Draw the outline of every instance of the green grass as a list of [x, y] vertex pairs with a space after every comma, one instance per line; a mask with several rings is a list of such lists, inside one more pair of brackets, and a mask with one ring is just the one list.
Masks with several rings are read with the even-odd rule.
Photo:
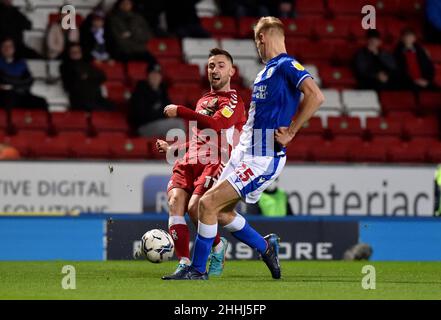
[[[154, 264], [144, 261], [71, 262], [62, 261], [52, 262], [0, 262], [0, 299], [177, 299], [243, 299], [247, 300], [262, 299], [435, 299], [441, 299], [441, 262], [422, 262], [418, 263], [400, 262], [292, 262], [282, 261], [282, 280], [272, 280], [269, 273], [262, 261], [228, 261], [223, 276], [205, 281], [161, 281], [161, 276], [174, 270], [176, 262]], [[374, 265], [376, 269], [376, 290], [362, 290], [361, 282], [364, 275], [361, 271], [364, 264]], [[66, 275], [61, 273], [62, 267], [69, 264], [76, 268], [76, 290], [63, 290], [61, 286], [62, 277]]]

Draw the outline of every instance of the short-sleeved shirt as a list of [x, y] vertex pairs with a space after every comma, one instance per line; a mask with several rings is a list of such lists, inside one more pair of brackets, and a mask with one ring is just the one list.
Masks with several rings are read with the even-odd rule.
[[300, 85], [307, 78], [312, 76], [309, 73], [295, 58], [285, 53], [279, 55], [268, 61], [264, 69], [256, 77], [254, 84], [248, 119], [243, 129], [238, 148], [248, 154], [260, 156], [285, 156], [285, 148], [277, 144], [274, 139], [274, 133], [277, 128], [282, 127], [288, 127], [299, 106], [301, 96]]

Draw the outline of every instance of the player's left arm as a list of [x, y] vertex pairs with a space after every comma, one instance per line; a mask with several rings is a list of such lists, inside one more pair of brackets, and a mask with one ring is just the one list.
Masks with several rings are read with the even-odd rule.
[[241, 115], [245, 114], [245, 106], [240, 98], [234, 101], [231, 99], [229, 103], [224, 103], [219, 106], [219, 110], [215, 112], [214, 116], [209, 116], [195, 112], [194, 110], [178, 105], [168, 105], [164, 110], [164, 114], [168, 117], [179, 117], [188, 120], [192, 120], [197, 122], [197, 127], [200, 129], [210, 128], [218, 132], [222, 129], [226, 129], [231, 127], [241, 120]]
[[[293, 139], [304, 123], [310, 119], [324, 101], [324, 97], [319, 87], [309, 74], [305, 73], [306, 72], [297, 72], [287, 80], [296, 83], [296, 87], [304, 94], [304, 99], [300, 104], [296, 119], [292, 121], [289, 127], [282, 127], [277, 129], [275, 135], [276, 141], [282, 145], [285, 146]], [[303, 71], [305, 70], [297, 70], [298, 71]]]

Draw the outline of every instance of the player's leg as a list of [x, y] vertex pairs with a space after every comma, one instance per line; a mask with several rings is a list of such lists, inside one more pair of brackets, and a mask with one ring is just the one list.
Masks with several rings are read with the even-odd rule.
[[198, 233], [195, 241], [192, 266], [195, 270], [201, 274], [205, 274], [206, 270], [206, 267], [211, 248], [218, 231], [217, 215], [225, 208], [234, 207], [240, 199], [235, 189], [225, 188], [225, 184], [221, 182], [205, 193], [199, 202], [199, 214]]
[[169, 218], [168, 225], [170, 234], [174, 240], [175, 252], [180, 264], [190, 264], [189, 239], [189, 229], [186, 222], [185, 217], [190, 196], [184, 189], [178, 188], [172, 188], [168, 193]]
[[[225, 260], [226, 251], [228, 246], [228, 241], [224, 237], [220, 237], [219, 231], [214, 240], [211, 250], [209, 258], [209, 264], [208, 273], [209, 275], [220, 276], [223, 271]], [[198, 211], [199, 201], [203, 195], [200, 194], [193, 194], [190, 199], [188, 207], [188, 212], [191, 219], [196, 228], [198, 227]], [[196, 188], [194, 192], [198, 192], [198, 188]]]

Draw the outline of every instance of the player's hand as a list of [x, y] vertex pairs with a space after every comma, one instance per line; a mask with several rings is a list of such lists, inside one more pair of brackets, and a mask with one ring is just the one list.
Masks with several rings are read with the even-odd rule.
[[164, 109], [164, 115], [169, 118], [172, 118], [177, 117], [177, 105], [171, 104], [169, 105], [167, 105]]
[[167, 153], [170, 147], [168, 143], [166, 141], [158, 139], [156, 142], [156, 147], [160, 153]]
[[284, 147], [286, 147], [293, 138], [294, 138], [295, 134], [290, 133], [288, 127], [279, 127], [275, 132], [275, 138], [276, 142], [277, 142]]

